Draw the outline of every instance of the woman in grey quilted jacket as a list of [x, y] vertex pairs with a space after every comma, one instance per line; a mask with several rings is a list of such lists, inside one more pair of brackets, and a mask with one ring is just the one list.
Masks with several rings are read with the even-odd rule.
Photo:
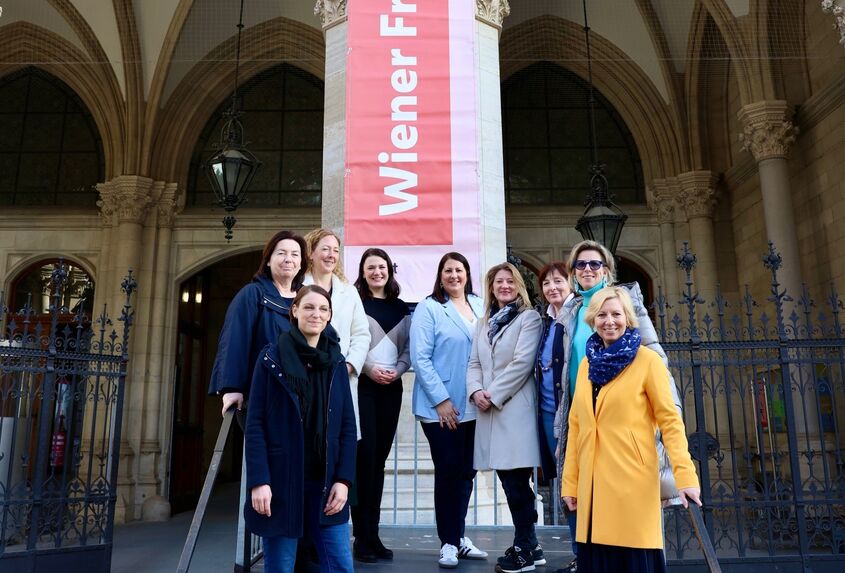
[[[582, 241], [572, 248], [568, 261], [570, 283], [575, 297], [566, 302], [557, 317], [557, 322], [563, 326], [563, 346], [562, 395], [555, 419], [554, 433], [558, 441], [557, 463], [559, 476], [562, 472], [567, 436], [569, 409], [579, 366], [586, 353], [586, 341], [593, 332], [584, 321], [584, 315], [593, 294], [605, 287], [614, 285], [616, 280], [616, 270], [614, 258], [607, 248], [595, 241]], [[668, 367], [667, 357], [658, 340], [656, 331], [644, 305], [640, 287], [636, 282], [620, 285], [627, 289], [632, 298], [642, 338], [642, 344], [658, 353]], [[655, 437], [660, 461], [661, 496], [666, 506], [679, 503], [670, 464], [658, 432]], [[670, 372], [669, 378], [670, 388], [676, 406], [681, 412], [681, 402], [675, 382]], [[566, 512], [571, 533], [574, 540], [576, 518], [575, 514]], [[577, 553], [576, 558], [565, 568], [557, 573], [570, 573], [577, 570]]]

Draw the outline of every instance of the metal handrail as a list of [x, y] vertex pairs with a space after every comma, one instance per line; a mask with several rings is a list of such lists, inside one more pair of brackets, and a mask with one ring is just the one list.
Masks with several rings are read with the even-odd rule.
[[177, 568], [177, 573], [187, 573], [195, 548], [207, 507], [220, 467], [221, 459], [231, 430], [232, 422], [234, 418], [235, 409], [231, 408], [225, 414], [220, 428], [209, 468], [192, 521], [180, 558]]

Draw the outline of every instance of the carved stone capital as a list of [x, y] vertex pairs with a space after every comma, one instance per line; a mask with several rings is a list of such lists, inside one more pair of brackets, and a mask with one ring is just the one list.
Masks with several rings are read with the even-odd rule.
[[744, 150], [750, 151], [758, 162], [765, 159], [780, 158], [785, 158], [798, 133], [798, 128], [793, 125], [791, 111], [785, 100], [756, 102], [745, 106], [738, 112], [738, 117], [744, 126], [739, 138]]
[[324, 30], [345, 21], [347, 17], [347, 0], [317, 0], [314, 9], [314, 14], [320, 18]]
[[97, 184], [96, 188], [101, 198], [97, 204], [107, 226], [113, 224], [115, 215], [118, 224], [126, 222], [133, 223], [143, 223], [149, 208], [153, 200], [151, 193], [153, 186], [153, 181], [148, 178], [136, 176], [120, 176], [105, 183]]
[[476, 17], [482, 21], [497, 28], [501, 28], [504, 20], [510, 13], [510, 8], [508, 0], [476, 0]]
[[681, 188], [679, 198], [686, 212], [688, 220], [701, 217], [712, 218], [714, 209], [718, 198], [718, 177], [710, 171], [693, 171], [677, 175]]
[[656, 179], [652, 181], [651, 188], [651, 197], [649, 203], [649, 207], [657, 213], [658, 224], [672, 224], [675, 220], [675, 215], [678, 205], [677, 203], [679, 191], [677, 180], [673, 178], [667, 179]]
[[161, 194], [157, 203], [157, 210], [159, 227], [172, 227], [174, 221], [177, 215], [184, 209], [185, 203], [185, 194], [180, 192], [176, 183], [165, 183], [163, 187]]

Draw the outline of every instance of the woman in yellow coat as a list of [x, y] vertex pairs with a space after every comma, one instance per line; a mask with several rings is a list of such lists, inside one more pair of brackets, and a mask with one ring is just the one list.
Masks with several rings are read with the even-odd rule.
[[664, 558], [657, 454], [654, 445], [655, 430], [659, 427], [671, 461], [679, 494], [686, 508], [688, 498], [700, 505], [698, 480], [689, 453], [683, 422], [674, 404], [668, 385], [668, 371], [657, 353], [642, 345], [630, 296], [623, 287], [606, 287], [593, 296], [585, 317], [587, 324], [596, 331], [587, 341], [587, 355], [580, 365], [569, 420], [569, 430], [561, 493], [568, 508], [577, 512], [578, 573], [661, 573], [666, 571]]

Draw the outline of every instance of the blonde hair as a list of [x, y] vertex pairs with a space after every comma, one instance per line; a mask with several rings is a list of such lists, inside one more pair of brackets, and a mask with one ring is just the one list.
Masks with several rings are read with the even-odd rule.
[[585, 240], [574, 245], [571, 250], [567, 263], [569, 271], [569, 281], [573, 292], [578, 293], [578, 285], [574, 266], [581, 252], [588, 250], [594, 250], [600, 253], [606, 265], [606, 286], [613, 286], [616, 282], [616, 263], [613, 255], [605, 246], [598, 242], [590, 240]]
[[626, 319], [626, 326], [630, 328], [637, 328], [639, 324], [633, 305], [631, 297], [627, 290], [623, 287], [617, 286], [611, 286], [603, 288], [593, 295], [589, 305], [585, 313], [584, 319], [588, 326], [595, 329], [595, 320], [601, 308], [606, 301], [617, 298], [620, 302]]
[[[330, 236], [336, 239], [339, 247], [343, 247], [340, 237], [334, 232], [325, 228], [318, 228], [307, 233], [304, 238], [308, 246], [308, 250], [306, 258], [308, 267], [308, 272], [312, 273], [312, 267], [311, 258], [312, 254], [321, 240]], [[344, 282], [348, 282], [343, 272], [342, 257], [339, 256], [336, 266], [333, 273], [335, 275]]]
[[516, 267], [510, 263], [506, 262], [491, 267], [486, 274], [485, 281], [485, 295], [486, 305], [484, 319], [489, 319], [494, 304], [498, 304], [493, 294], [493, 286], [496, 275], [503, 270], [507, 270], [512, 274], [517, 291], [517, 298], [520, 307], [524, 307], [531, 308], [531, 303], [524, 280]]

